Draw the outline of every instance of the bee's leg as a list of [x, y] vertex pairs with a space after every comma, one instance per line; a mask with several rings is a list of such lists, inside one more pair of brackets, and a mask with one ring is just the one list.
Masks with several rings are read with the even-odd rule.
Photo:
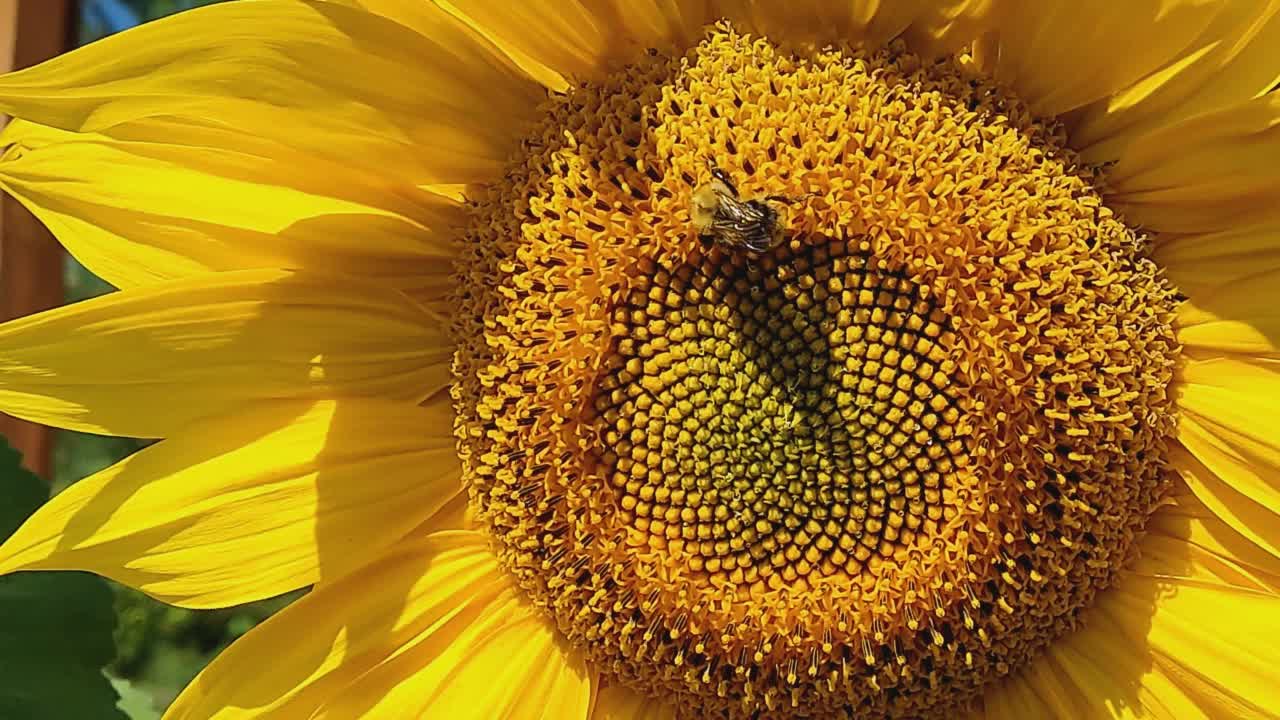
[[811, 192], [796, 196], [772, 195], [766, 197], [765, 200], [779, 202], [785, 204], [791, 204], [803, 201], [817, 195], [817, 193]]
[[749, 237], [745, 237], [742, 242], [743, 247], [753, 253], [759, 254], [767, 252], [775, 247], [778, 243], [773, 233], [779, 233], [780, 229], [776, 229], [768, 234], [762, 232]]

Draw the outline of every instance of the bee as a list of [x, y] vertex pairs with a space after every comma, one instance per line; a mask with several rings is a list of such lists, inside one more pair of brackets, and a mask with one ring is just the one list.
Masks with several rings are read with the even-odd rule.
[[764, 252], [778, 246], [785, 239], [778, 209], [770, 203], [789, 203], [793, 200], [784, 196], [773, 195], [758, 199], [742, 200], [736, 187], [728, 175], [711, 160], [707, 160], [712, 180], [697, 187], [692, 193], [690, 213], [692, 223], [701, 236], [734, 248], [742, 248], [755, 252]]

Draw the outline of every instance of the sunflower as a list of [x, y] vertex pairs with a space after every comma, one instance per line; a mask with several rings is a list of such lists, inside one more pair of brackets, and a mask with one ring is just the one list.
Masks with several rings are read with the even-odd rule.
[[1280, 405], [1280, 95], [1280, 3], [1259, 1], [609, 2], [500, 4], [457, 0], [243, 0], [173, 16], [0, 79], [0, 108], [18, 118], [4, 131], [0, 185], [41, 218], [74, 256], [120, 291], [0, 326], [0, 409], [36, 423], [161, 441], [57, 495], [0, 548], [0, 571], [88, 569], [185, 608], [225, 607], [312, 585], [311, 593], [238, 640], [180, 694], [165, 718], [471, 718], [633, 720], [661, 718], [1280, 718]]

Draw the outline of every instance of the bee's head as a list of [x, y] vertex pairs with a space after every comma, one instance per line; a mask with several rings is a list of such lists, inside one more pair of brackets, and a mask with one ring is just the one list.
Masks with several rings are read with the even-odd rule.
[[712, 179], [712, 185], [718, 184], [723, 187], [724, 191], [731, 197], [735, 199], [739, 197], [738, 191], [728, 174], [718, 167], [713, 160], [708, 160], [708, 164]]
[[731, 184], [713, 175], [712, 180], [697, 187], [692, 194], [690, 204], [690, 218], [692, 223], [699, 232], [706, 232], [711, 226], [719, 209], [726, 200], [733, 201], [736, 197], [736, 190]]

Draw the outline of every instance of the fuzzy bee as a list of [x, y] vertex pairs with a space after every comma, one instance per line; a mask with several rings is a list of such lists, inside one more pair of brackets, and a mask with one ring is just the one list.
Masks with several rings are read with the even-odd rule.
[[711, 181], [697, 187], [692, 194], [690, 213], [692, 223], [701, 236], [734, 248], [741, 248], [756, 252], [763, 252], [778, 246], [785, 238], [778, 210], [771, 203], [791, 203], [791, 198], [773, 195], [758, 199], [742, 200], [735, 185], [726, 173], [717, 166], [714, 161], [708, 160]]

